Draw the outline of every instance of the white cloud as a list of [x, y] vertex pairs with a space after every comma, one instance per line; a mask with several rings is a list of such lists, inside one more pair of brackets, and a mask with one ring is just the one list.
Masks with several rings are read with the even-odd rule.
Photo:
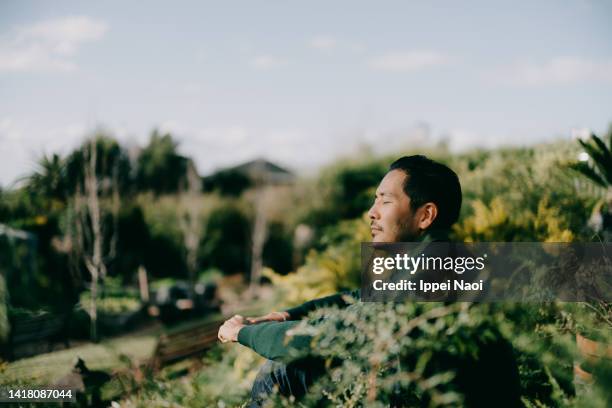
[[369, 67], [376, 70], [400, 72], [411, 72], [421, 70], [429, 67], [441, 65], [448, 63], [449, 59], [447, 56], [435, 51], [409, 51], [407, 52], [394, 52], [371, 58], [368, 62]]
[[486, 148], [490, 148], [495, 144], [495, 139], [474, 131], [466, 129], [456, 128], [445, 132], [441, 139], [446, 141], [452, 151], [460, 152], [471, 149], [475, 147]]
[[104, 22], [84, 16], [74, 16], [37, 23], [14, 28], [11, 32], [5, 33], [0, 37], [0, 72], [49, 71], [60, 71], [67, 72], [76, 70], [76, 65], [73, 59], [82, 43], [97, 41], [101, 39], [109, 28]]
[[602, 60], [593, 60], [584, 58], [568, 56], [570, 57], [555, 57], [544, 63], [522, 62], [516, 63], [509, 67], [502, 69], [496, 73], [495, 77], [502, 82], [517, 85], [535, 85], [558, 84], [572, 83], [589, 81], [612, 82], [612, 59]]
[[321, 35], [313, 38], [309, 41], [309, 46], [320, 51], [327, 52], [331, 52], [338, 46], [338, 42], [335, 38], [330, 36]]
[[226, 126], [210, 127], [198, 127], [182, 124], [176, 121], [167, 121], [159, 127], [164, 131], [169, 131], [180, 141], [179, 148], [181, 153], [194, 158], [199, 172], [204, 175], [208, 174], [217, 169], [239, 164], [246, 161], [261, 157], [268, 159], [295, 170], [311, 169], [331, 160], [340, 149], [339, 143], [331, 138], [322, 137], [318, 131], [296, 128], [279, 128], [261, 129], [248, 127], [238, 124]]
[[548, 142], [554, 140], [558, 135], [564, 131], [547, 133], [543, 135], [534, 133], [528, 126], [510, 131], [507, 130], [503, 133], [476, 131], [472, 129], [458, 128], [452, 128], [442, 133], [438, 140], [447, 142], [450, 149], [454, 152], [463, 152], [475, 148], [493, 149], [503, 147], [510, 147], [527, 146], [542, 142]]
[[308, 46], [311, 48], [326, 54], [330, 54], [341, 51], [349, 51], [353, 53], [363, 53], [366, 48], [363, 44], [352, 42], [343, 41], [329, 35], [318, 35], [308, 40]]
[[288, 61], [282, 58], [268, 55], [261, 55], [253, 58], [250, 62], [251, 67], [262, 70], [269, 70], [274, 69], [281, 68], [287, 65]]

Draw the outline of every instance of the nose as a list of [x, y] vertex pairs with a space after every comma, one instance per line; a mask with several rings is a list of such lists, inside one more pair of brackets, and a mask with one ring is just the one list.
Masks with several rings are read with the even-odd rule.
[[377, 206], [375, 202], [371, 207], [368, 212], [368, 216], [372, 221], [380, 218], [380, 215], [377, 209]]

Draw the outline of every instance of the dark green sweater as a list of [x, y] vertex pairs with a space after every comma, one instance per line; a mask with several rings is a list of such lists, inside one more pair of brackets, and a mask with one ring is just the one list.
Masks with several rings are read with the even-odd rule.
[[[283, 322], [266, 322], [243, 327], [238, 334], [238, 342], [243, 345], [252, 349], [264, 357], [273, 360], [278, 360], [287, 357], [291, 349], [306, 349], [310, 346], [311, 336], [292, 336], [287, 339], [287, 332], [298, 325], [301, 319], [305, 318], [309, 313], [317, 309], [334, 306], [345, 308], [350, 304], [347, 300], [347, 295], [360, 301], [360, 289], [352, 291], [342, 292], [329, 296], [309, 301], [299, 306], [287, 310], [290, 320]], [[424, 243], [447, 240], [448, 232], [436, 230], [426, 233], [419, 241]]]
[[239, 343], [252, 349], [259, 354], [266, 358], [274, 360], [281, 359], [287, 356], [291, 348], [298, 349], [308, 348], [311, 340], [310, 336], [294, 336], [290, 338], [290, 341], [286, 342], [286, 336], [287, 332], [299, 324], [301, 319], [305, 317], [312, 311], [326, 307], [337, 306], [341, 308], [345, 307], [349, 304], [345, 300], [345, 295], [348, 295], [356, 299], [360, 299], [360, 291], [358, 289], [353, 291], [342, 292], [329, 296], [309, 301], [297, 307], [287, 310], [290, 320], [283, 322], [267, 322], [246, 326], [239, 331], [238, 338]]

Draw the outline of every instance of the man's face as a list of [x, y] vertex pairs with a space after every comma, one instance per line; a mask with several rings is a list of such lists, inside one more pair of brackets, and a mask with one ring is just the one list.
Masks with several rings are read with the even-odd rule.
[[415, 215], [410, 206], [410, 199], [403, 190], [404, 181], [407, 176], [402, 170], [392, 170], [386, 174], [377, 188], [375, 201], [368, 213], [371, 223], [372, 242], [393, 242], [410, 241], [418, 236], [419, 230], [416, 224]]

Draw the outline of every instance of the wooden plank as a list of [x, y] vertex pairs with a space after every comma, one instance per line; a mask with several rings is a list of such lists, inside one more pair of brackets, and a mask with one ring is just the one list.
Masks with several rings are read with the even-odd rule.
[[154, 368], [159, 369], [164, 365], [203, 353], [212, 347], [217, 343], [217, 335], [219, 327], [223, 324], [222, 320], [202, 325], [188, 328], [183, 330], [160, 336], [152, 361]]

